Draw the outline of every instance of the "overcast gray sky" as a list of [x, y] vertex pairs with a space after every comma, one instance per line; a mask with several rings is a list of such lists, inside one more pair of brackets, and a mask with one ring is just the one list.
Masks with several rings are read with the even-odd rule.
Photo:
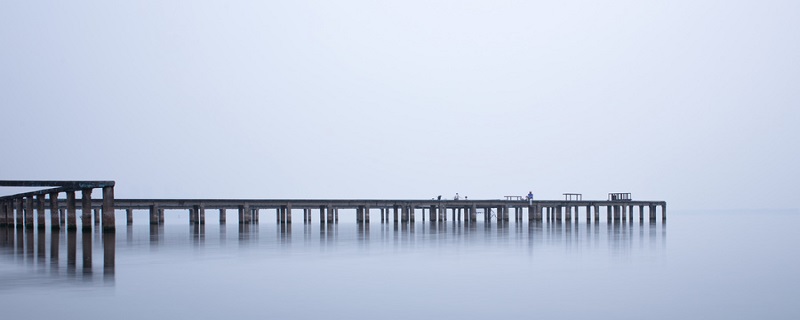
[[116, 197], [313, 198], [430, 198], [440, 194], [450, 198], [455, 192], [477, 199], [534, 192], [538, 198], [558, 199], [563, 192], [581, 192], [585, 198], [605, 198], [606, 192], [632, 192], [634, 198], [666, 200], [675, 209], [797, 208], [800, 174], [800, 1], [791, 1], [277, 1], [2, 1], [0, 7], [0, 102], [2, 107], [0, 179], [116, 179]]

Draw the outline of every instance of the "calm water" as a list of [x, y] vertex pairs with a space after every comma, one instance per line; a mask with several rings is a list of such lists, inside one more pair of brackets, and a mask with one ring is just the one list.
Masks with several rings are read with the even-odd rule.
[[151, 228], [141, 216], [134, 227], [119, 226], [116, 235], [59, 232], [19, 233], [12, 229], [0, 229], [0, 305], [5, 319], [57, 317], [61, 319], [156, 318], [286, 318], [309, 319], [332, 316], [350, 319], [483, 319], [555, 318], [674, 319], [800, 319], [800, 256], [796, 247], [800, 244], [800, 214], [756, 212], [731, 214], [719, 213], [683, 214], [673, 211], [667, 224], [566, 223], [556, 224], [498, 223], [466, 225], [450, 222], [439, 226], [421, 222], [405, 227], [373, 221], [368, 227], [358, 226], [344, 213], [338, 225], [322, 227], [316, 222], [305, 226], [298, 217], [288, 230], [276, 225], [270, 214], [262, 217], [261, 224], [242, 230], [235, 222], [221, 226], [208, 214], [209, 224], [202, 228], [189, 227], [185, 214], [172, 217], [165, 226]]

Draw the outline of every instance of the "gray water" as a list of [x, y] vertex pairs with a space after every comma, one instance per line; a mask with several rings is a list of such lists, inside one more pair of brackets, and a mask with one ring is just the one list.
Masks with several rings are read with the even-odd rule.
[[0, 229], [0, 308], [4, 319], [58, 318], [63, 319], [190, 319], [280, 318], [285, 319], [514, 319], [538, 317], [548, 319], [800, 319], [800, 295], [799, 214], [770, 212], [681, 214], [675, 210], [667, 222], [579, 223], [461, 223], [394, 225], [373, 220], [368, 226], [360, 226], [343, 215], [340, 224], [325, 226], [295, 222], [288, 228], [262, 218], [260, 225], [245, 227], [230, 222], [221, 226], [213, 221], [202, 227], [190, 227], [185, 216], [176, 215], [159, 228], [141, 224], [118, 226], [116, 234]]

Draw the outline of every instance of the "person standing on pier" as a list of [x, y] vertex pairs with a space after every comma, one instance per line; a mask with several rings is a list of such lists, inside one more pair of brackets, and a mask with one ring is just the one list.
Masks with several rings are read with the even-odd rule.
[[527, 196], [528, 202], [529, 200], [529, 205], [532, 205], [533, 198], [533, 194], [530, 190]]
[[454, 197], [454, 200], [459, 200], [459, 195], [457, 192]]

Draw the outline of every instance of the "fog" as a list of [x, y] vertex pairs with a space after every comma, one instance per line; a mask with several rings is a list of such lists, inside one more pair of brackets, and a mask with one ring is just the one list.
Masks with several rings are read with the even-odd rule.
[[564, 192], [584, 193], [584, 199], [605, 199], [607, 192], [632, 192], [634, 199], [667, 200], [671, 209], [797, 209], [800, 105], [800, 1], [692, 1], [205, 1], [5, 1], [0, 4], [0, 147], [0, 179], [39, 179], [116, 180], [118, 198], [429, 198], [459, 193], [475, 200], [534, 192], [538, 199], [559, 199]]

